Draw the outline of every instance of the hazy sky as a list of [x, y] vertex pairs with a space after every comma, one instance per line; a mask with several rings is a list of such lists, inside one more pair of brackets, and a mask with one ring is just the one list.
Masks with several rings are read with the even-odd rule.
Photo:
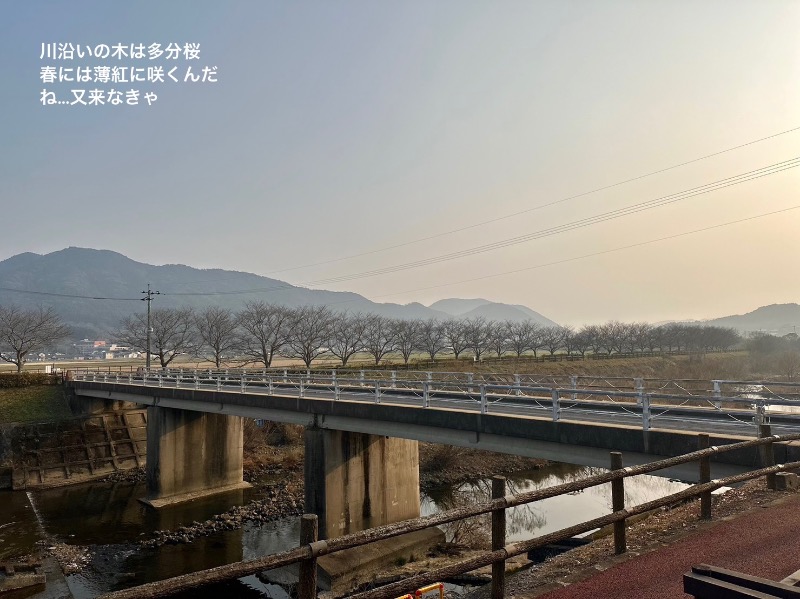
[[[536, 210], [531, 209], [800, 126], [800, 4], [797, 0], [465, 1], [371, 2], [197, 1], [5, 1], [0, 3], [0, 221], [0, 260], [25, 251], [48, 253], [71, 245], [116, 250], [138, 261], [243, 270], [313, 287], [355, 291], [377, 301], [430, 303], [444, 297], [478, 297], [526, 305], [559, 322], [577, 324], [607, 320], [702, 318], [745, 312], [764, 304], [800, 301], [800, 209], [674, 239], [572, 261], [554, 263], [800, 205], [800, 169], [796, 168], [615, 220], [440, 263], [336, 283], [314, 282], [405, 264], [506, 240], [680, 192], [800, 156], [800, 130], [670, 171]], [[216, 67], [218, 83], [42, 83], [41, 68], [101, 65], [173, 68]], [[200, 43], [200, 60], [40, 59], [43, 42], [87, 45]], [[43, 88], [72, 101], [72, 88], [154, 91], [159, 97], [151, 106], [41, 106]], [[445, 235], [441, 234], [526, 210], [525, 214]], [[311, 267], [294, 268], [356, 255], [365, 255]]]

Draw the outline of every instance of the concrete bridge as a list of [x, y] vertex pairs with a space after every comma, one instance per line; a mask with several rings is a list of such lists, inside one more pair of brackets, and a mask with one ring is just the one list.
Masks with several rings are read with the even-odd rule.
[[[306, 510], [320, 515], [320, 537], [327, 538], [419, 516], [418, 440], [608, 468], [608, 451], [622, 451], [629, 466], [697, 450], [697, 432], [712, 433], [712, 444], [721, 445], [756, 436], [759, 426], [771, 421], [773, 432], [796, 431], [800, 416], [796, 413], [798, 384], [768, 382], [710, 381], [701, 385], [711, 393], [691, 392], [686, 381], [673, 381], [673, 386], [635, 378], [631, 387], [604, 388], [572, 376], [567, 386], [542, 386], [520, 376], [497, 383], [485, 375], [374, 372], [343, 376], [337, 372], [204, 370], [119, 374], [77, 371], [70, 379], [72, 390], [96, 412], [128, 403], [148, 406], [147, 474], [150, 503], [155, 507], [242, 487], [242, 417], [305, 425]], [[719, 454], [714, 476], [727, 475], [759, 464], [758, 451], [744, 450]], [[776, 459], [783, 463], [800, 459], [800, 445], [789, 443], [776, 446]], [[698, 472], [682, 469], [663, 471], [663, 475], [696, 481]]]

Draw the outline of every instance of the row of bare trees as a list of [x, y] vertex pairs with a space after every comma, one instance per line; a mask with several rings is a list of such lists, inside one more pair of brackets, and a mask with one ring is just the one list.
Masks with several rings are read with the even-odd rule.
[[[389, 355], [399, 356], [407, 365], [413, 354], [422, 354], [432, 360], [444, 355], [452, 355], [457, 359], [467, 354], [480, 361], [486, 355], [498, 356], [564, 352], [573, 355], [653, 352], [660, 351], [705, 351], [730, 349], [742, 340], [734, 330], [720, 327], [673, 324], [655, 326], [645, 323], [625, 323], [613, 321], [600, 325], [588, 325], [579, 329], [561, 326], [542, 326], [533, 321], [490, 321], [481, 317], [445, 320], [412, 320], [394, 319], [372, 314], [336, 312], [325, 306], [291, 308], [260, 302], [249, 302], [239, 313], [215, 306], [197, 312], [189, 308], [152, 310], [151, 352], [158, 357], [162, 367], [167, 367], [178, 355], [187, 354], [210, 361], [219, 367], [224, 361], [233, 360], [269, 367], [276, 356], [299, 359], [308, 366], [321, 356], [334, 356], [345, 366], [355, 354], [368, 354], [377, 366]], [[116, 334], [117, 340], [144, 351], [146, 347], [146, 317], [137, 313], [124, 320]]]

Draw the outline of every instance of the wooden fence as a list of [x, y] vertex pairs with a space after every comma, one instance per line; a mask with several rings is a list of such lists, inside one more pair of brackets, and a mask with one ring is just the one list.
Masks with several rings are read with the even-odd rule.
[[[293, 564], [300, 564], [301, 577], [298, 589], [300, 599], [310, 599], [316, 596], [316, 561], [318, 557], [416, 531], [484, 514], [492, 514], [492, 550], [446, 567], [354, 595], [353, 599], [393, 599], [430, 584], [486, 566], [493, 565], [492, 598], [502, 598], [504, 587], [504, 562], [509, 558], [605, 526], [614, 525], [614, 546], [617, 553], [626, 552], [625, 522], [629, 518], [692, 498], [701, 497], [700, 519], [711, 519], [711, 493], [716, 489], [765, 476], [769, 488], [775, 489], [775, 478], [778, 473], [800, 469], [800, 462], [774, 465], [773, 443], [800, 440], [800, 434], [771, 436], [768, 424], [760, 428], [761, 438], [720, 446], [709, 446], [709, 436], [701, 433], [698, 438], [698, 450], [684, 455], [632, 467], [623, 467], [621, 453], [611, 453], [611, 471], [576, 481], [514, 495], [505, 495], [505, 480], [498, 476], [493, 481], [493, 500], [424, 517], [382, 526], [332, 539], [318, 540], [316, 515], [304, 515], [301, 524], [301, 546], [275, 554], [180, 576], [102, 595], [102, 599], [146, 599], [166, 596], [203, 585], [234, 579]], [[612, 483], [612, 513], [526, 541], [505, 544], [505, 509], [579, 491], [606, 483]], [[624, 508], [624, 479], [692, 462], [699, 463], [700, 482], [681, 491], [641, 505]], [[722, 479], [710, 480], [710, 458], [723, 452], [759, 448], [763, 468]]]

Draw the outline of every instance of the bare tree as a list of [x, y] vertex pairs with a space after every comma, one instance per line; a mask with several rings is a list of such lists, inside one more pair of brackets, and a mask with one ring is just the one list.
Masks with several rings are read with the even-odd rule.
[[196, 354], [200, 357], [213, 362], [217, 368], [220, 368], [222, 361], [229, 352], [237, 348], [237, 343], [239, 339], [237, 319], [231, 310], [215, 306], [211, 306], [198, 313], [195, 317], [195, 330], [197, 337]]
[[542, 341], [545, 348], [547, 348], [551, 356], [555, 354], [558, 349], [562, 348], [564, 340], [564, 331], [561, 326], [555, 325], [557, 326], [544, 327], [542, 330]]
[[334, 315], [330, 309], [324, 306], [306, 306], [296, 311], [290, 339], [285, 351], [286, 357], [300, 358], [309, 369], [314, 359], [329, 352], [329, 348], [333, 327]]
[[364, 350], [372, 356], [377, 366], [383, 358], [393, 350], [395, 342], [394, 333], [392, 323], [389, 319], [379, 315], [369, 315], [364, 334]]
[[489, 335], [488, 344], [499, 358], [509, 349], [509, 339], [510, 335], [508, 322], [491, 321], [486, 324], [489, 330]]
[[248, 358], [269, 368], [274, 358], [288, 342], [293, 321], [293, 313], [291, 309], [261, 301], [246, 302], [244, 309], [236, 315], [236, 320], [239, 326], [238, 331], [238, 349]]
[[420, 349], [424, 350], [429, 356], [431, 361], [435, 361], [436, 356], [447, 348], [446, 336], [441, 322], [435, 319], [428, 319], [420, 323], [419, 330], [419, 341]]
[[489, 347], [489, 343], [491, 332], [484, 317], [478, 316], [464, 321], [464, 334], [466, 342], [466, 347], [472, 351], [476, 361], [480, 361], [483, 354]]
[[359, 313], [352, 315], [345, 313], [335, 315], [333, 319], [330, 343], [330, 352], [342, 361], [342, 365], [346, 366], [350, 358], [358, 352], [363, 350], [364, 342], [364, 336], [368, 321], [368, 317], [363, 314]]
[[573, 350], [579, 353], [583, 357], [585, 357], [587, 351], [590, 349], [592, 341], [592, 333], [590, 327], [583, 327], [576, 332], [573, 331], [570, 335], [569, 342]]
[[[154, 309], [151, 314], [151, 354], [156, 354], [162, 368], [166, 368], [177, 356], [193, 352], [195, 347], [194, 322], [194, 314], [190, 307], [178, 309]], [[119, 341], [143, 352], [147, 352], [147, 319], [145, 314], [137, 313], [124, 319], [114, 334], [115, 338]]]
[[448, 348], [452, 350], [456, 359], [458, 359], [461, 353], [467, 348], [466, 331], [466, 327], [464, 321], [452, 319], [445, 321], [442, 325]]
[[414, 351], [418, 349], [420, 332], [420, 322], [416, 320], [396, 319], [391, 322], [394, 344], [393, 349], [399, 353], [402, 357], [406, 366], [408, 365], [410, 358]]
[[516, 321], [509, 321], [504, 322], [508, 332], [508, 340], [509, 346], [518, 358], [522, 356], [526, 351], [534, 349], [533, 342], [536, 333], [540, 327], [534, 320]]
[[13, 364], [17, 367], [17, 373], [21, 372], [29, 354], [47, 348], [70, 335], [70, 328], [64, 324], [53, 309], [40, 307], [36, 309], [26, 310], [15, 306], [5, 307], [0, 306], [0, 359]]

